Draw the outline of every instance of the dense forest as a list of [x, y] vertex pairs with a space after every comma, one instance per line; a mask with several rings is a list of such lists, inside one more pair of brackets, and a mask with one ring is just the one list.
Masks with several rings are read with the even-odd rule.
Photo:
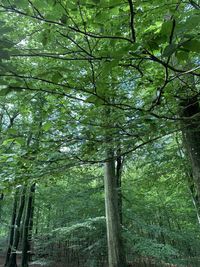
[[11, 267], [131, 267], [182, 267], [200, 267], [200, 63], [200, 0], [0, 0], [0, 191], [0, 267]]

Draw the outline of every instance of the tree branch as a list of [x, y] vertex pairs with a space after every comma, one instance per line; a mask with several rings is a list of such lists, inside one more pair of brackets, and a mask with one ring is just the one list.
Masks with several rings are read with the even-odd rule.
[[128, 0], [129, 5], [130, 9], [130, 24], [132, 39], [134, 43], [136, 41], [136, 37], [134, 25], [134, 18], [135, 14], [133, 6], [133, 4], [132, 0]]

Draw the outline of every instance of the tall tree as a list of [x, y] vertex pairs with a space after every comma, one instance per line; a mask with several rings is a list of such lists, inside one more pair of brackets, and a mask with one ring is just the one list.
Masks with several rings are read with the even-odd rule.
[[9, 259], [7, 264], [6, 267], [17, 267], [17, 251], [20, 239], [21, 222], [24, 209], [25, 201], [26, 190], [26, 186], [23, 186], [20, 193], [20, 197], [19, 206], [17, 212], [16, 219], [15, 217], [14, 230], [14, 234], [13, 241], [12, 245]]
[[[46, 175], [53, 170], [67, 169], [63, 162], [68, 161], [70, 166], [74, 164], [107, 162], [107, 178], [116, 180], [116, 172], [113, 168], [113, 164], [107, 153], [107, 144], [104, 140], [104, 131], [110, 127], [113, 131], [113, 136], [110, 147], [117, 148], [116, 140], [120, 140], [121, 152], [117, 157], [126, 155], [174, 131], [180, 131], [180, 123], [175, 123], [179, 114], [179, 105], [176, 100], [183, 96], [176, 85], [183, 76], [191, 74], [197, 82], [200, 76], [198, 62], [199, 43], [198, 26], [199, 22], [198, 11], [198, 5], [193, 1], [185, 2], [172, 0], [171, 2], [154, 0], [150, 2], [137, 0], [133, 4], [133, 0], [123, 1], [119, 0], [85, 1], [47, 1], [45, 6], [41, 1], [11, 0], [2, 0], [0, 4], [2, 18], [7, 25], [13, 29], [19, 24], [19, 31], [4, 32], [1, 57], [2, 61], [1, 75], [3, 84], [2, 93], [7, 100], [10, 94], [16, 96], [15, 100], [24, 112], [28, 109], [21, 101], [16, 91], [30, 97], [31, 107], [38, 102], [37, 93], [43, 94], [45, 105], [46, 121], [42, 123], [42, 128], [47, 134], [41, 139], [42, 146], [37, 156], [33, 153], [24, 153], [23, 156], [35, 174]], [[106, 107], [113, 107], [112, 119], [116, 123], [109, 125], [102, 123], [102, 109]], [[113, 189], [105, 192], [116, 195], [116, 183]], [[6, 47], [5, 38], [12, 39], [12, 44]], [[189, 68], [187, 62], [189, 57], [193, 64]], [[9, 64], [10, 57], [14, 70]], [[116, 212], [120, 213], [115, 203]], [[188, 90], [184, 88], [184, 96]], [[10, 142], [18, 138], [14, 137]]]
[[192, 173], [187, 174], [190, 176], [189, 182], [190, 188], [192, 195], [197, 211], [198, 218], [200, 218], [200, 162], [200, 138], [199, 140], [200, 133], [199, 116], [200, 112], [200, 108], [199, 101], [196, 95], [187, 99], [182, 103], [182, 112], [181, 116], [183, 119], [183, 139], [187, 155], [191, 163], [191, 165]]
[[23, 267], [27, 267], [28, 265], [28, 261], [30, 260], [30, 256], [31, 250], [30, 252], [31, 247], [31, 243], [30, 237], [32, 237], [30, 231], [32, 231], [33, 223], [33, 202], [35, 190], [35, 183], [31, 185], [30, 190], [28, 194], [27, 203], [25, 213], [23, 226], [22, 231], [22, 257], [21, 266]]
[[114, 154], [112, 151], [108, 151], [107, 158], [112, 158], [105, 163], [105, 179], [104, 177], [105, 195], [106, 220], [107, 228], [108, 251], [109, 267], [125, 267], [126, 265], [124, 249], [122, 241], [122, 237], [120, 220], [119, 201], [117, 178], [116, 169], [116, 164], [114, 158], [113, 160]]
[[14, 196], [13, 206], [11, 222], [10, 227], [9, 240], [8, 247], [6, 255], [5, 264], [5, 266], [8, 266], [9, 260], [10, 259], [13, 245], [14, 238], [15, 224], [17, 211], [17, 207], [19, 195], [18, 189], [17, 188]]

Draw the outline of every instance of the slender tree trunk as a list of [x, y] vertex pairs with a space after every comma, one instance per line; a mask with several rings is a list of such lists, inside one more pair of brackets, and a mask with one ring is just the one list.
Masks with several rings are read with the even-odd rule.
[[10, 258], [12, 246], [13, 246], [14, 235], [15, 223], [17, 210], [18, 196], [18, 192], [19, 194], [18, 190], [16, 190], [14, 198], [13, 207], [11, 222], [10, 230], [9, 239], [8, 247], [6, 255], [5, 266], [7, 266]]
[[29, 226], [29, 238], [30, 242], [32, 240], [33, 230], [33, 226], [34, 212], [35, 196], [35, 194], [36, 184], [34, 183], [31, 188], [32, 200], [32, 205], [30, 217]]
[[199, 103], [197, 97], [192, 97], [186, 101], [182, 103], [182, 109], [181, 116], [183, 119], [182, 125], [183, 127], [183, 140], [186, 150], [189, 159], [191, 163], [192, 173], [192, 182], [190, 186], [190, 189], [192, 194], [193, 200], [195, 203], [196, 208], [197, 212], [197, 216], [199, 217], [200, 211], [200, 125], [199, 120], [200, 108]]
[[34, 229], [35, 227], [34, 235], [36, 235], [37, 237], [39, 230], [39, 221], [40, 211], [38, 206], [35, 212], [36, 214], [35, 222], [35, 226]]
[[[119, 211], [120, 223], [122, 225], [123, 221], [122, 204], [123, 206], [122, 199], [122, 187], [121, 189], [122, 183], [121, 179], [122, 175], [122, 171], [123, 165], [122, 157], [120, 155], [117, 157], [116, 166], [116, 174], [117, 184], [118, 200], [118, 207]], [[120, 153], [120, 150], [117, 152]]]
[[0, 220], [1, 222], [2, 214], [2, 203], [4, 198], [4, 194], [2, 192], [0, 195]]
[[15, 222], [14, 236], [13, 243], [9, 260], [7, 267], [17, 267], [16, 255], [16, 251], [17, 251], [20, 238], [20, 226], [23, 213], [25, 203], [25, 199], [26, 187], [24, 186], [21, 194], [19, 207]]
[[28, 252], [30, 249], [30, 241], [29, 236], [30, 224], [31, 222], [31, 229], [32, 231], [33, 222], [30, 220], [34, 219], [32, 218], [33, 214], [33, 203], [35, 188], [35, 184], [34, 184], [30, 187], [30, 191], [29, 196], [27, 202], [26, 210], [24, 219], [25, 218], [23, 226], [22, 245], [22, 259], [21, 266], [24, 267], [28, 267], [29, 256]]
[[[107, 233], [108, 251], [108, 255], [109, 267], [125, 267], [126, 265], [124, 250], [122, 241], [121, 230], [119, 210], [118, 201], [118, 188], [117, 181], [115, 164], [115, 160], [110, 160], [105, 163], [105, 174], [104, 178], [105, 196], [106, 223], [107, 227]], [[114, 153], [108, 153], [107, 157], [112, 158]]]

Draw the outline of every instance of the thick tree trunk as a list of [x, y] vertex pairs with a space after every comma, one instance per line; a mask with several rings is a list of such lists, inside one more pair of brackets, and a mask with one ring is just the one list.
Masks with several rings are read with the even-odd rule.
[[[108, 254], [109, 267], [125, 267], [126, 265], [125, 257], [122, 240], [121, 233], [120, 216], [119, 212], [118, 199], [118, 190], [116, 173], [115, 166], [115, 160], [109, 160], [109, 161], [105, 163], [105, 174], [104, 178], [105, 196], [106, 223], [107, 229]], [[108, 153], [108, 158], [112, 157], [113, 155], [112, 153]]]
[[33, 184], [30, 189], [30, 191], [27, 203], [25, 216], [24, 219], [23, 229], [22, 242], [22, 259], [21, 266], [24, 267], [28, 267], [29, 256], [28, 252], [30, 249], [30, 234], [29, 236], [30, 225], [31, 223], [31, 229], [32, 231], [33, 221], [32, 223], [33, 215], [33, 203], [35, 188], [35, 184]]
[[16, 250], [17, 252], [20, 236], [20, 226], [23, 213], [25, 203], [25, 199], [26, 187], [23, 187], [22, 192], [20, 198], [20, 202], [18, 211], [15, 222], [14, 237], [13, 243], [9, 260], [8, 264], [5, 266], [10, 267], [17, 267], [16, 254]]
[[12, 214], [10, 230], [9, 239], [8, 247], [6, 255], [5, 266], [8, 266], [9, 261], [11, 253], [11, 250], [13, 245], [15, 224], [17, 210], [18, 194], [18, 189], [15, 193], [13, 205], [13, 209]]
[[194, 207], [195, 208], [198, 222], [200, 225], [200, 202], [199, 197], [197, 193], [196, 187], [194, 181], [192, 172], [188, 172], [187, 176], [188, 176], [189, 191], [190, 191], [191, 196]]
[[183, 124], [182, 122], [183, 130], [183, 140], [186, 150], [189, 159], [191, 163], [192, 173], [191, 178], [192, 176], [192, 183], [190, 183], [190, 190], [192, 194], [193, 202], [194, 200], [197, 211], [197, 217], [199, 217], [200, 211], [200, 125], [199, 120], [200, 108], [199, 103], [197, 97], [192, 97], [186, 101], [182, 104], [182, 109], [181, 116], [183, 119]]

